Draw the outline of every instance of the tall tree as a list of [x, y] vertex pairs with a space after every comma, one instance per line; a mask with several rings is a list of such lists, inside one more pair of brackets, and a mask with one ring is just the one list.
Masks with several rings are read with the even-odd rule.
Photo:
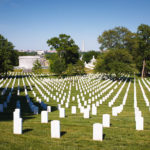
[[48, 40], [47, 43], [49, 47], [50, 45], [50, 49], [55, 49], [57, 51], [57, 55], [54, 55], [54, 58], [50, 58], [50, 70], [55, 73], [60, 75], [66, 72], [67, 67], [72, 68], [69, 66], [71, 66], [77, 63], [79, 59], [79, 48], [75, 43], [73, 39], [68, 35], [64, 34], [60, 34], [59, 37], [55, 37]]
[[66, 67], [64, 59], [57, 57], [55, 57], [55, 60], [51, 61], [50, 62], [50, 71], [55, 73], [59, 75], [63, 75], [62, 74], [66, 69]]
[[55, 37], [48, 40], [47, 43], [49, 47], [50, 45], [50, 49], [55, 49], [57, 52], [59, 57], [60, 57], [65, 60], [65, 63], [68, 64], [74, 64], [78, 61], [79, 57], [79, 48], [75, 43], [73, 39], [68, 35], [64, 34], [60, 34], [59, 37]]
[[137, 65], [138, 67], [141, 71], [141, 76], [144, 77], [148, 72], [149, 70], [150, 72], [150, 26], [148, 25], [142, 24], [138, 27], [137, 34], [137, 35], [139, 47], [137, 51]]
[[1, 35], [0, 36], [0, 72], [5, 73], [7, 73], [7, 71], [12, 70], [13, 70], [13, 66], [17, 65], [18, 59], [18, 55], [17, 51], [14, 50], [14, 48], [13, 44], [6, 39]]
[[100, 56], [97, 60], [96, 66], [95, 69], [96, 72], [100, 72], [112, 74], [116, 74], [116, 77], [118, 77], [123, 73], [133, 73], [134, 70], [133, 69], [134, 67], [132, 63], [132, 57], [129, 53], [129, 52], [123, 49], [120, 49], [116, 50], [111, 50], [107, 51], [101, 55]]
[[110, 30], [104, 31], [101, 36], [98, 37], [98, 41], [100, 45], [101, 44], [100, 48], [102, 51], [108, 49], [125, 49], [129, 50], [130, 53], [132, 53], [132, 50], [137, 47], [136, 36], [136, 35], [137, 34], [133, 33], [126, 28], [124, 27], [116, 27]]

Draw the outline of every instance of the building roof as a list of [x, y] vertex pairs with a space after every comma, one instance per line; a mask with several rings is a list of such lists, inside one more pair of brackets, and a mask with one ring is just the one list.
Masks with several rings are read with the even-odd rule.
[[40, 56], [19, 56], [19, 59], [40, 59]]

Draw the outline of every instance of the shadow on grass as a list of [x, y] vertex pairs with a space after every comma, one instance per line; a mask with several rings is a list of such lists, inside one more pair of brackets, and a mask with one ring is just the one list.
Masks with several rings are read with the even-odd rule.
[[67, 133], [66, 131], [61, 131], [61, 134], [60, 132], [61, 137]]
[[103, 134], [103, 141], [105, 138], [106, 134]]
[[27, 116], [23, 116], [23, 121], [29, 119], [33, 119], [37, 117], [35, 117]]
[[13, 120], [13, 116], [12, 113], [6, 112], [0, 112], [0, 122], [3, 121], [9, 121]]
[[33, 130], [34, 129], [24, 129], [23, 132], [23, 134], [29, 132]]
[[51, 110], [52, 112], [57, 111], [57, 107], [55, 106], [51, 106]]

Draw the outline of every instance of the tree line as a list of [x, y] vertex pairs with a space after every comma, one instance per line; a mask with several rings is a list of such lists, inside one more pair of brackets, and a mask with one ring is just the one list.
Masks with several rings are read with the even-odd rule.
[[14, 51], [14, 45], [9, 41], [1, 35], [0, 36], [0, 73], [4, 73], [8, 74], [7, 73], [10, 69], [11, 71], [13, 70], [13, 66], [17, 66], [18, 64], [18, 53], [15, 49]]
[[105, 31], [98, 37], [98, 41], [100, 45], [100, 49], [102, 54], [99, 58], [97, 62], [95, 70], [98, 72], [103, 72], [120, 75], [123, 73], [132, 73], [137, 72], [141, 73], [142, 78], [143, 77], [147, 76], [150, 71], [150, 26], [148, 25], [142, 24], [138, 26], [137, 31], [136, 33], [131, 32], [131, 31], [124, 27], [116, 27], [112, 29]]
[[[54, 37], [47, 40], [48, 45], [53, 51], [54, 49], [58, 52], [50, 55], [46, 54], [46, 58], [50, 60], [50, 71], [55, 73], [59, 75], [80, 75], [85, 74], [84, 65], [85, 60], [88, 63], [94, 55], [97, 60], [94, 72], [99, 72], [108, 73], [111, 75], [115, 74], [116, 76], [120, 76], [124, 73], [128, 73], [131, 74], [136, 73], [140, 73], [142, 77], [147, 76], [150, 71], [150, 26], [148, 25], [142, 24], [138, 26], [136, 34], [125, 27], [117, 27], [104, 31], [98, 38], [98, 42], [100, 45], [100, 52], [93, 51], [95, 50], [84, 53], [81, 53], [78, 46], [70, 36], [65, 34], [61, 34], [57, 37]], [[6, 73], [10, 70], [13, 70], [13, 66], [18, 66], [18, 56], [24, 55], [28, 55], [30, 54], [17, 52], [14, 48], [13, 44], [1, 35], [0, 36], [0, 72]], [[35, 70], [40, 66], [37, 62], [33, 70]]]

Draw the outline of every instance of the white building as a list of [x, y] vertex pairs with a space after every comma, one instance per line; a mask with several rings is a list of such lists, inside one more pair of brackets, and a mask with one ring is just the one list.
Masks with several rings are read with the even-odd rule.
[[84, 63], [86, 69], [87, 68], [93, 70], [95, 66], [96, 60], [94, 56], [93, 57], [89, 63], [84, 62], [86, 63]]
[[24, 69], [32, 69], [33, 65], [36, 60], [39, 60], [40, 62], [40, 56], [19, 56], [19, 68]]
[[44, 53], [44, 51], [42, 50], [38, 50], [37, 53], [39, 55], [43, 55]]

